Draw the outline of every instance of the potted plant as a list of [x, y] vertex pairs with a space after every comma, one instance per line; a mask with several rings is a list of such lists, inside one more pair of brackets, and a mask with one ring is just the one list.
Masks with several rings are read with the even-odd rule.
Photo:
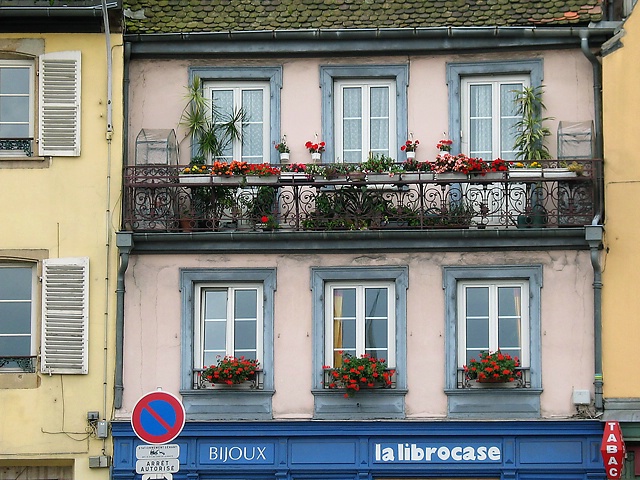
[[437, 175], [437, 179], [452, 180], [459, 180], [466, 179], [469, 170], [468, 163], [468, 157], [462, 153], [455, 155], [446, 152], [437, 155], [433, 166], [433, 170]]
[[433, 169], [432, 163], [427, 161], [420, 162], [413, 159], [407, 159], [402, 165], [402, 181], [433, 180], [434, 176], [432, 169]]
[[441, 139], [436, 146], [437, 149], [441, 152], [447, 152], [447, 153], [451, 152], [453, 142], [451, 140], [447, 139]]
[[292, 164], [283, 165], [281, 168], [280, 179], [284, 181], [288, 181], [305, 180], [309, 179], [309, 175], [306, 170], [307, 166], [303, 164], [292, 163]]
[[542, 101], [543, 87], [541, 84], [540, 86], [525, 87], [521, 90], [514, 90], [517, 109], [517, 113], [520, 118], [515, 124], [516, 134], [514, 148], [516, 151], [516, 159], [527, 161], [536, 161], [547, 160], [551, 158], [549, 151], [544, 142], [545, 138], [551, 134], [550, 129], [543, 125], [545, 121], [552, 120], [552, 117], [542, 117], [540, 113], [547, 108]]
[[405, 144], [400, 147], [402, 151], [406, 153], [407, 159], [415, 159], [415, 153], [417, 149], [419, 144], [418, 140], [413, 141], [413, 134], [410, 134], [409, 139], [405, 143]]
[[361, 165], [362, 171], [366, 173], [368, 181], [373, 183], [380, 182], [387, 183], [390, 181], [396, 181], [400, 180], [400, 175], [398, 175], [402, 170], [401, 166], [397, 165], [394, 159], [383, 154], [375, 154], [370, 153], [368, 159]]
[[345, 397], [349, 398], [353, 397], [361, 388], [388, 387], [392, 386], [392, 378], [396, 371], [389, 369], [384, 359], [377, 359], [368, 354], [357, 357], [343, 351], [341, 364], [335, 367], [323, 366], [324, 370], [328, 371], [330, 382], [326, 386], [331, 389], [341, 388], [346, 390]]
[[325, 150], [326, 145], [325, 142], [317, 142], [317, 134], [315, 142], [307, 141], [305, 144], [305, 148], [307, 148], [311, 154], [312, 161], [318, 161], [321, 159], [321, 155]]
[[276, 150], [279, 152], [280, 156], [280, 161], [283, 162], [288, 161], [290, 156], [290, 149], [287, 144], [286, 141], [286, 135], [283, 135], [282, 139], [281, 139], [280, 143], [274, 145]]
[[541, 163], [537, 161], [526, 162], [520, 161], [515, 162], [510, 162], [509, 167], [509, 178], [516, 178], [523, 179], [540, 178], [542, 175], [542, 167]]
[[256, 373], [259, 369], [259, 361], [252, 359], [247, 359], [243, 356], [237, 358], [233, 356], [226, 356], [218, 359], [216, 364], [205, 368], [202, 373], [202, 377], [213, 384], [220, 384], [235, 385], [243, 383], [254, 378]]
[[195, 156], [201, 156], [207, 161], [211, 161], [224, 155], [225, 150], [233, 141], [241, 139], [242, 135], [241, 126], [245, 123], [246, 115], [242, 109], [235, 110], [232, 114], [223, 114], [215, 104], [204, 95], [202, 82], [200, 78], [195, 76], [191, 84], [187, 88], [186, 99], [187, 103], [181, 115], [180, 125], [185, 127], [190, 138]]
[[482, 351], [478, 360], [472, 357], [468, 364], [463, 367], [466, 377], [470, 380], [475, 380], [480, 383], [504, 383], [513, 382], [521, 376], [521, 372], [517, 370], [520, 364], [518, 359], [498, 350], [492, 353], [488, 351]]
[[254, 184], [275, 183], [278, 181], [278, 177], [280, 173], [280, 169], [265, 163], [258, 164], [250, 164], [245, 174], [245, 179], [248, 184]]

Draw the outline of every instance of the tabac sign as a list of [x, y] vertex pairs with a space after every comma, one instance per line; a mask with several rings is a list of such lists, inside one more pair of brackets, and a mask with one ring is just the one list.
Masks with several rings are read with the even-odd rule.
[[621, 478], [624, 458], [626, 453], [621, 430], [619, 423], [615, 421], [606, 421], [601, 447], [601, 451], [608, 480], [616, 480]]

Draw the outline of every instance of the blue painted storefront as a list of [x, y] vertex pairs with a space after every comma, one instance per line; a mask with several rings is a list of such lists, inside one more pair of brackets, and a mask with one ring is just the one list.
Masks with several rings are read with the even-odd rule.
[[[321, 479], [342, 480], [369, 480], [379, 478], [490, 478], [532, 480], [577, 480], [582, 479], [605, 480], [605, 475], [600, 450], [603, 428], [599, 421], [570, 421], [423, 422], [415, 421], [379, 422], [280, 421], [264, 422], [187, 422], [182, 432], [172, 443], [180, 446], [180, 470], [172, 475], [175, 480], [235, 479], [260, 480], [275, 478], [283, 480]], [[140, 479], [142, 475], [136, 474], [136, 446], [145, 444], [136, 437], [129, 422], [113, 422], [114, 456], [112, 479]]]

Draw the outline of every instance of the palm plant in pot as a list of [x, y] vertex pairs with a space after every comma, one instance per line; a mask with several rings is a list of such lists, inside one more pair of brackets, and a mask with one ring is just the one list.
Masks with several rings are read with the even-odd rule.
[[521, 90], [515, 91], [515, 100], [517, 108], [517, 114], [521, 117], [514, 126], [516, 130], [514, 149], [516, 150], [516, 158], [528, 162], [547, 160], [552, 158], [547, 147], [544, 143], [545, 138], [551, 135], [549, 128], [544, 126], [544, 122], [554, 119], [551, 117], [542, 117], [542, 111], [546, 110], [546, 107], [542, 100], [543, 85], [526, 87]]

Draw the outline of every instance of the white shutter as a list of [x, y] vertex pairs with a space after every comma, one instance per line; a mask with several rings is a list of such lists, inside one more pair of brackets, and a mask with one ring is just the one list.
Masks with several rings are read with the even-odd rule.
[[89, 258], [67, 258], [65, 259], [49, 259], [43, 261], [42, 343], [41, 354], [41, 372], [49, 374], [88, 374], [88, 278]]
[[80, 156], [80, 127], [81, 51], [53, 52], [39, 57], [39, 128], [38, 135], [40, 156]]

